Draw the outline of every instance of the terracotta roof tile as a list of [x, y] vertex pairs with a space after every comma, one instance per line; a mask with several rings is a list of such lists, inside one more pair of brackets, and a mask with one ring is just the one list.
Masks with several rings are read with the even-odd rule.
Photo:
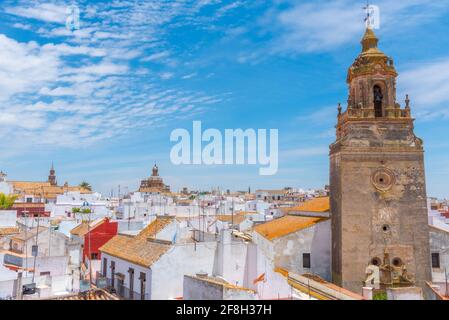
[[119, 300], [119, 298], [101, 289], [93, 289], [83, 293], [73, 294], [51, 298], [51, 300]]
[[315, 217], [291, 216], [285, 216], [278, 219], [273, 220], [269, 222], [258, 225], [254, 227], [254, 231], [255, 231], [267, 239], [272, 240], [310, 227], [321, 221], [327, 220], [327, 218]]
[[0, 236], [5, 236], [9, 235], [16, 234], [20, 233], [20, 231], [18, 227], [0, 227]]
[[288, 213], [291, 212], [328, 212], [330, 209], [330, 198], [328, 197], [318, 197], [320, 198], [315, 198], [311, 200], [307, 201], [300, 205], [295, 207], [282, 209], [283, 211]]
[[234, 214], [233, 216], [231, 215], [217, 215], [216, 217], [218, 221], [225, 222], [231, 223], [233, 220], [234, 224], [239, 224], [245, 220], [247, 218], [242, 214]]
[[14, 193], [19, 194], [28, 194], [41, 197], [50, 198], [50, 199], [55, 198], [59, 195], [66, 193], [64, 192], [78, 191], [83, 194], [90, 193], [92, 192], [88, 190], [77, 186], [53, 186], [48, 182], [42, 182], [20, 181], [10, 181], [12, 184], [14, 189]]
[[136, 236], [136, 238], [142, 238], [146, 239], [150, 237], [155, 237], [157, 233], [164, 229], [166, 227], [170, 224], [175, 221], [175, 217], [169, 216], [159, 216]]
[[247, 288], [235, 285], [232, 284], [222, 279], [216, 277], [206, 276], [191, 276], [187, 275], [187, 277], [188, 277], [203, 281], [220, 286], [224, 287], [224, 288], [237, 290], [250, 292], [252, 293], [256, 293], [256, 291], [252, 289]]
[[173, 246], [167, 243], [157, 242], [149, 240], [155, 236], [160, 231], [174, 221], [174, 217], [159, 217], [149, 225], [136, 236], [135, 237], [131, 237], [120, 235], [116, 235], [99, 249], [102, 252], [144, 267], [149, 267], [161, 257], [166, 252]]
[[95, 228], [102, 224], [106, 219], [104, 218], [96, 220], [90, 222], [90, 226], [88, 222], [83, 222], [79, 225], [71, 230], [70, 232], [73, 236], [74, 235], [81, 237], [88, 233], [89, 229], [89, 227], [91, 231]]

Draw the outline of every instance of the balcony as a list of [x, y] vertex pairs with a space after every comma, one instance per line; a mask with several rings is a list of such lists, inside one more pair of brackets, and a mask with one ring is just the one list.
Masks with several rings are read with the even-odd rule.
[[144, 294], [143, 296], [139, 293], [131, 290], [123, 284], [122, 285], [121, 281], [117, 278], [114, 279], [114, 287], [112, 284], [112, 279], [110, 278], [105, 278], [99, 277], [101, 278], [97, 278], [97, 283], [104, 283], [104, 279], [106, 279], [106, 290], [114, 294], [120, 298], [120, 299], [127, 300], [149, 300], [149, 294]]

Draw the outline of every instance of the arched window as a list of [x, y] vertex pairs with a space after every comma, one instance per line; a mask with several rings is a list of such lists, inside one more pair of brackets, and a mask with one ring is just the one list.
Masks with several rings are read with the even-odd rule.
[[376, 119], [378, 117], [383, 117], [383, 105], [382, 107], [383, 98], [382, 89], [377, 85], [376, 84], [373, 88], [374, 103], [375, 115]]

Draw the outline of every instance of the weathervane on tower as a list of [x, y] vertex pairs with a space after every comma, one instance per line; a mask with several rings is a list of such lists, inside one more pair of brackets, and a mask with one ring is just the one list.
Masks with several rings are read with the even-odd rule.
[[380, 11], [378, 6], [370, 4], [370, 0], [367, 0], [367, 3], [365, 7], [362, 8], [366, 11], [366, 16], [364, 20], [366, 27], [366, 28], [373, 29], [379, 29], [380, 27]]

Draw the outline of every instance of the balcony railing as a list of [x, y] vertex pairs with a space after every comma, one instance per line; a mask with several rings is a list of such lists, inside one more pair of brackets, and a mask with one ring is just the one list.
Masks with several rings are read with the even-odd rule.
[[132, 290], [124, 285], [120, 284], [120, 282], [117, 278], [115, 279], [114, 280], [114, 286], [112, 286], [112, 280], [111, 278], [107, 278], [106, 283], [107, 281], [107, 285], [106, 289], [112, 293], [125, 300], [149, 300], [149, 294], [146, 294], [142, 295], [139, 293]]

